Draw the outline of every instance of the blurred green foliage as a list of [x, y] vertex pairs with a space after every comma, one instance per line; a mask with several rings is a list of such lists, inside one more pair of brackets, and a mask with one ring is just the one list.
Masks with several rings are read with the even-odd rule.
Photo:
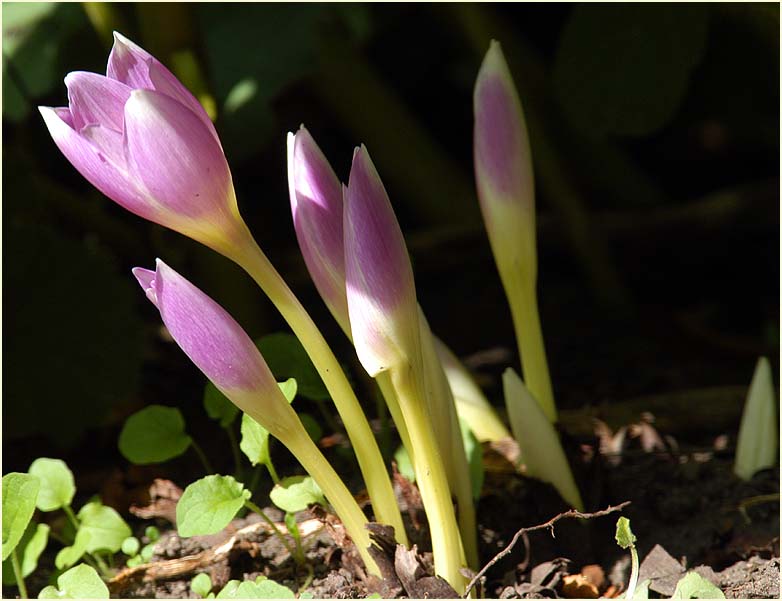
[[[418, 274], [426, 273], [425, 255], [446, 241], [436, 267], [463, 272], [466, 254], [490, 257], [477, 215], [471, 163], [472, 83], [490, 38], [500, 38], [528, 111], [537, 166], [539, 208], [559, 219], [562, 208], [578, 202], [584, 214], [644, 207], [666, 211], [727, 188], [779, 181], [779, 6], [766, 4], [634, 5], [575, 5], [197, 4], [122, 3], [94, 5], [47, 3], [3, 3], [3, 35], [4, 433], [9, 441], [36, 435], [54, 444], [76, 444], [94, 427], [110, 424], [118, 431], [124, 417], [149, 404], [181, 404], [188, 419], [202, 392], [193, 368], [160, 335], [158, 318], [129, 277], [129, 268], [163, 257], [221, 303], [256, 337], [280, 329], [280, 321], [241, 271], [187, 240], [130, 215], [93, 190], [58, 153], [34, 107], [39, 104], [62, 106], [68, 102], [62, 79], [71, 70], [104, 71], [112, 26], [154, 53], [203, 99], [214, 100], [217, 125], [233, 172], [241, 209], [261, 245], [296, 290], [310, 296], [305, 304], [338, 341], [342, 337], [313, 293], [295, 245], [287, 196], [284, 135], [304, 121], [344, 180], [353, 146], [367, 141], [406, 232], [422, 232], [411, 247]], [[434, 329], [448, 333], [465, 351], [498, 343], [478, 337], [508, 330], [504, 313], [464, 321], [466, 303], [484, 298], [479, 285], [474, 294], [444, 292], [442, 311], [433, 311]], [[778, 273], [777, 250], [754, 236], [742, 239], [735, 253], [708, 255], [696, 265], [721, 264], [720, 290], [745, 290], [757, 269]], [[771, 315], [764, 329], [778, 331], [778, 281], [775, 274], [766, 287], [742, 296], [762, 300], [758, 313]], [[740, 251], [756, 253], [752, 270], [729, 266]], [[323, 398], [317, 383], [308, 393], [306, 376], [275, 372], [278, 377], [296, 376], [304, 396]], [[748, 230], [765, 232], [778, 216], [778, 201], [760, 208], [773, 217]], [[419, 283], [421, 298], [449, 281], [436, 275]], [[562, 252], [553, 268], [541, 254], [543, 279], [562, 270]], [[459, 255], [446, 242], [454, 231], [467, 243]], [[636, 286], [638, 269], [623, 270], [622, 276]], [[460, 310], [458, 327], [447, 321]], [[19, 453], [17, 460], [26, 466], [31, 458]]]

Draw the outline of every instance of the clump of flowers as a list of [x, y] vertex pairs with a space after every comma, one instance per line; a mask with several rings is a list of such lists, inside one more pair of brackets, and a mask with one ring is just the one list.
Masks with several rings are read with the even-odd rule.
[[[288, 179], [293, 220], [302, 255], [321, 297], [354, 346], [361, 365], [377, 382], [410, 460], [429, 522], [435, 570], [460, 595], [465, 589], [464, 567], [478, 568], [477, 539], [473, 492], [463, 434], [464, 423], [480, 441], [507, 437], [508, 431], [459, 362], [431, 330], [417, 299], [413, 268], [391, 202], [366, 147], [355, 149], [346, 186], [341, 182], [306, 127], [287, 137]], [[67, 76], [69, 107], [39, 109], [56, 144], [77, 170], [104, 194], [132, 212], [202, 243], [241, 265], [280, 311], [317, 371], [343, 421], [367, 488], [375, 520], [392, 527], [400, 545], [409, 543], [387, 470], [367, 419], [339, 363], [314, 322], [256, 242], [239, 213], [230, 170], [214, 125], [198, 101], [157, 59], [117, 33], [105, 76], [79, 72]], [[492, 42], [475, 85], [475, 175], [482, 212], [515, 325], [526, 384], [513, 372], [506, 373], [506, 399], [528, 473], [555, 484], [569, 503], [580, 508], [581, 500], [554, 430], [556, 412], [537, 309], [534, 190], [529, 144], [521, 105], [499, 44]], [[253, 341], [224, 309], [159, 258], [154, 270], [137, 268], [132, 271], [174, 340], [221, 394], [245, 414], [251, 461], [266, 465], [278, 485], [278, 502], [295, 511], [302, 497], [316, 503], [325, 497], [344, 524], [370, 574], [380, 575], [370, 549], [367, 518], [341, 479], [320, 452]], [[203, 534], [223, 527], [242, 507], [257, 510], [243, 484], [230, 477], [209, 476], [187, 488], [177, 511], [181, 535]], [[269, 433], [289, 449], [312, 478], [302, 489], [302, 480], [281, 482], [268, 459]], [[215, 498], [220, 498], [221, 515], [207, 513]], [[296, 539], [295, 521], [289, 529]]]

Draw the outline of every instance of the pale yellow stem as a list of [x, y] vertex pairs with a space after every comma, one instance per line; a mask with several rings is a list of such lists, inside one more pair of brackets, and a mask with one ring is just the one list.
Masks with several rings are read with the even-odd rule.
[[287, 322], [307, 352], [330, 394], [341, 417], [354, 450], [371, 500], [376, 519], [380, 522], [394, 527], [395, 531], [404, 535], [404, 527], [385, 464], [366, 417], [338, 361], [317, 327], [296, 297], [245, 228], [238, 243], [221, 251], [239, 264], [260, 286]]

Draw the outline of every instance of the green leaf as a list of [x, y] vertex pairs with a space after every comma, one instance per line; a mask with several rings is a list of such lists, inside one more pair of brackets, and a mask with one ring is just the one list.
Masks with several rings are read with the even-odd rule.
[[[22, 577], [25, 578], [35, 571], [39, 557], [45, 548], [48, 542], [48, 537], [50, 530], [49, 526], [45, 524], [36, 524], [31, 521], [17, 547], [17, 554], [21, 556], [21, 565]], [[14, 585], [16, 581], [11, 560], [10, 559], [3, 562], [2, 567], [2, 583], [5, 585]]]
[[207, 382], [204, 392], [203, 401], [204, 408], [211, 419], [219, 420], [221, 427], [226, 428], [231, 425], [239, 413], [239, 409], [211, 382]]
[[5, 561], [20, 541], [34, 513], [40, 486], [39, 479], [28, 474], [13, 472], [2, 477], [2, 560]]
[[470, 479], [472, 487], [473, 499], [479, 499], [484, 480], [483, 452], [480, 444], [470, 428], [467, 420], [459, 419], [459, 423], [465, 452], [468, 462], [470, 473]]
[[155, 552], [156, 542], [152, 542], [144, 546], [141, 550], [139, 556], [143, 562], [149, 562], [154, 554]]
[[690, 571], [685, 574], [677, 584], [673, 594], [672, 599], [690, 599], [694, 598], [703, 599], [723, 599], [726, 597], [721, 590], [708, 580], [696, 572]]
[[291, 377], [283, 382], [278, 382], [278, 386], [289, 403], [292, 403], [297, 393], [298, 389], [298, 384], [296, 379]]
[[778, 458], [778, 437], [777, 402], [770, 363], [767, 358], [762, 357], [758, 360], [748, 392], [743, 412], [738, 436], [734, 467], [734, 473], [744, 480], [749, 480], [757, 471], [774, 466]]
[[286, 333], [276, 333], [262, 337], [255, 342], [275, 377], [279, 380], [291, 378], [295, 378], [299, 393], [306, 398], [313, 400], [329, 400], [330, 396], [321, 378], [299, 340], [294, 335]]
[[245, 489], [242, 483], [238, 482], [231, 476], [211, 475], [190, 484], [185, 490], [177, 505], [176, 509], [178, 532], [180, 536], [185, 537], [214, 534], [220, 531], [228, 525], [245, 502], [251, 495], [250, 491]]
[[129, 417], [124, 425], [119, 438], [119, 448], [122, 454], [132, 463], [140, 465], [159, 463], [163, 462], [183, 454], [191, 444], [192, 440], [185, 432], [185, 424], [183, 416], [177, 408], [158, 405], [150, 405]]
[[397, 449], [394, 455], [394, 459], [397, 465], [397, 469], [401, 475], [411, 482], [415, 483], [415, 472], [409, 455], [406, 448], [401, 444]]
[[238, 580], [230, 580], [222, 590], [218, 594], [216, 598], [239, 599], [290, 599], [295, 598], [295, 595], [290, 589], [271, 580], [259, 577], [255, 582], [251, 581], [238, 582]]
[[130, 536], [123, 541], [121, 545], [121, 552], [130, 557], [135, 556], [139, 552], [140, 546], [140, 541], [134, 536]]
[[95, 570], [91, 567], [81, 563], [60, 575], [57, 579], [57, 589], [53, 586], [48, 586], [39, 593], [38, 599], [110, 599], [109, 591], [106, 585]]
[[55, 565], [58, 570], [62, 570], [71, 567], [79, 561], [86, 551], [90, 538], [90, 534], [85, 531], [81, 536], [77, 536], [73, 545], [64, 547], [58, 552], [55, 558]]
[[104, 505], [99, 502], [90, 502], [83, 506], [78, 515], [80, 524], [76, 536], [75, 545], [80, 545], [80, 539], [87, 539], [83, 544], [86, 551], [91, 553], [97, 551], [105, 550], [112, 553], [120, 551], [123, 541], [133, 533], [121, 516], [112, 508]]
[[613, 134], [642, 136], [658, 130], [671, 120], [685, 96], [691, 75], [703, 56], [707, 38], [709, 8], [696, 5], [596, 4], [592, 5], [576, 5], [561, 35], [553, 73], [555, 91], [560, 104], [573, 123], [585, 132], [597, 135]]
[[241, 433], [240, 448], [250, 461], [252, 465], [262, 464], [267, 462], [269, 458], [269, 432], [248, 415], [243, 413], [241, 424]]
[[[240, 448], [250, 461], [252, 465], [265, 464], [269, 459], [269, 439], [270, 433], [261, 425], [248, 415], [243, 413], [241, 424], [241, 435]], [[297, 383], [295, 379], [289, 377], [288, 381], [277, 383], [289, 403], [294, 400], [297, 390]]]
[[636, 537], [631, 531], [629, 518], [624, 517], [620, 517], [617, 522], [616, 527], [616, 532], [615, 536], [617, 544], [622, 548], [625, 549], [632, 547], [636, 541]]
[[323, 493], [320, 488], [312, 477], [301, 475], [283, 478], [280, 483], [276, 484], [269, 495], [273, 503], [279, 508], [290, 513], [294, 513], [306, 509], [308, 505], [317, 503], [325, 505], [325, 499]]
[[76, 491], [73, 474], [64, 461], [58, 459], [38, 458], [30, 466], [28, 473], [39, 478], [41, 484], [36, 504], [41, 511], [47, 512], [56, 510], [70, 505]]
[[135, 567], [144, 563], [144, 561], [140, 555], [136, 555], [131, 557], [126, 561], [126, 567], [131, 568]]
[[191, 580], [191, 589], [194, 593], [203, 598], [207, 597], [211, 590], [213, 585], [210, 576], [205, 573], [200, 573]]
[[507, 368], [503, 374], [503, 385], [506, 405], [513, 435], [519, 445], [520, 453], [520, 463], [525, 466], [527, 476], [536, 478], [553, 485], [565, 501], [579, 511], [583, 511], [583, 503], [569, 464], [562, 448], [558, 433], [545, 414], [536, 400], [513, 369]]
[[160, 533], [158, 529], [154, 526], [149, 526], [145, 528], [145, 535], [151, 543], [157, 541], [160, 537]]

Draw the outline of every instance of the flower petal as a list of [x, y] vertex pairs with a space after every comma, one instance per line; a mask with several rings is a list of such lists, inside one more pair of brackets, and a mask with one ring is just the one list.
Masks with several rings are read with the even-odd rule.
[[204, 124], [191, 110], [165, 94], [147, 90], [134, 90], [125, 106], [125, 149], [129, 168], [145, 186], [152, 197], [171, 212], [184, 217], [229, 217], [231, 202], [235, 203], [229, 168], [221, 148]]
[[130, 96], [131, 88], [117, 81], [98, 74], [86, 72], [71, 72], [66, 76], [65, 81], [68, 92], [70, 111], [73, 117], [74, 130], [79, 131], [88, 124], [97, 124], [119, 132], [123, 131], [124, 105]]
[[364, 146], [355, 151], [345, 202], [344, 217], [344, 249], [347, 298], [353, 341], [362, 364], [372, 376], [404, 361], [416, 360], [418, 349], [418, 311], [412, 269], [402, 234], [384, 187]]
[[123, 83], [134, 89], [151, 89], [167, 95], [180, 102], [194, 112], [208, 128], [217, 140], [217, 134], [211, 121], [203, 107], [184, 85], [156, 58], [118, 32], [114, 32], [114, 43], [107, 66], [107, 76]]
[[320, 294], [336, 319], [344, 329], [349, 330], [345, 279], [343, 232], [343, 194], [340, 182], [327, 160], [308, 131], [302, 126], [296, 135], [288, 134], [288, 173], [291, 206], [295, 230], [301, 251], [310, 274]]
[[68, 115], [67, 109], [43, 107], [38, 108], [57, 146], [65, 156], [84, 177], [104, 194], [130, 211], [148, 219], [154, 219], [155, 211], [148, 199], [140, 189], [137, 182], [128, 176], [121, 166], [118, 166], [91, 141], [77, 133], [65, 119]]
[[163, 321], [172, 337], [199, 369], [220, 389], [238, 389], [257, 392], [274, 390], [279, 391], [275, 380], [254, 343], [237, 322], [212, 299], [158, 258], [154, 279], [150, 280], [148, 269], [134, 273], [147, 294], [151, 288]]
[[88, 140], [110, 161], [120, 169], [125, 170], [124, 141], [123, 134], [112, 129], [99, 125], [88, 125], [81, 129], [80, 135]]
[[499, 43], [492, 41], [477, 77], [474, 93], [474, 157], [477, 185], [482, 207], [496, 200], [523, 203], [532, 211], [534, 207], [534, 186], [531, 156], [526, 125], [520, 100]]
[[136, 267], [131, 270], [148, 298], [157, 308], [158, 306], [157, 296], [155, 286], [155, 279], [156, 275], [155, 271], [149, 270], [144, 268]]

